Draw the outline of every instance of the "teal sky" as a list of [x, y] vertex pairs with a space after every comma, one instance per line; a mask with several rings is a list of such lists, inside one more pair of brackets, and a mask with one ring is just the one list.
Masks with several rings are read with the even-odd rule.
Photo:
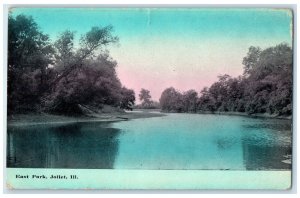
[[113, 25], [115, 34], [120, 38], [119, 45], [114, 45], [109, 48], [111, 55], [118, 63], [118, 74], [121, 81], [126, 87], [135, 89], [136, 93], [142, 88], [149, 89], [154, 99], [158, 100], [162, 91], [166, 88], [172, 86], [182, 91], [193, 89], [199, 92], [204, 86], [209, 86], [216, 80], [218, 75], [226, 73], [233, 76], [242, 75], [242, 59], [251, 45], [264, 48], [284, 42], [292, 45], [291, 29], [292, 15], [289, 10], [269, 9], [197, 9], [188, 8], [184, 9], [172, 8], [151, 9], [143, 8], [16, 8], [11, 10], [14, 15], [20, 14], [32, 15], [43, 32], [49, 34], [51, 39], [55, 40], [58, 34], [66, 29], [76, 31], [77, 39], [84, 33], [90, 30], [91, 26], [100, 26]]

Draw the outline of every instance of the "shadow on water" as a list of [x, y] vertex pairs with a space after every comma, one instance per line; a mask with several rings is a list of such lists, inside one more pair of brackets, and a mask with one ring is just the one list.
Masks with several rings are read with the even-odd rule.
[[[287, 161], [291, 162], [292, 149], [291, 142], [292, 135], [291, 132], [291, 121], [281, 120], [277, 120], [277, 122], [271, 122], [265, 119], [263, 123], [256, 123], [243, 125], [244, 129], [246, 129], [241, 140], [243, 152], [243, 161], [244, 165], [247, 170], [258, 170], [281, 169], [291, 169], [291, 163], [287, 163]], [[260, 133], [260, 129], [265, 129], [265, 134]]]
[[291, 164], [285, 163], [281, 161], [285, 160], [288, 157], [285, 157], [291, 155], [291, 148], [289, 147], [269, 146], [253, 145], [243, 142], [243, 150], [244, 164], [246, 169], [249, 170], [259, 170], [280, 169], [291, 169]]
[[112, 169], [114, 165], [115, 157], [117, 155], [119, 142], [117, 138], [120, 131], [117, 129], [109, 128], [109, 124], [103, 123], [72, 123], [72, 124], [52, 126], [52, 125], [17, 127], [8, 127], [7, 144], [7, 167], [28, 168], [89, 168]]
[[281, 130], [291, 130], [291, 126], [290, 122], [284, 122], [270, 123], [266, 122], [266, 123], [247, 124], [246, 124], [242, 127], [246, 128], [251, 129], [264, 129]]

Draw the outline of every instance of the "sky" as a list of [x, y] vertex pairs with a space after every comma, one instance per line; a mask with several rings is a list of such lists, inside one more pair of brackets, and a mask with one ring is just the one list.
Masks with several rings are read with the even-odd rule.
[[163, 90], [171, 86], [182, 92], [191, 89], [200, 92], [205, 86], [209, 86], [216, 81], [218, 75], [228, 74], [234, 77], [242, 74], [243, 70], [242, 59], [246, 56], [249, 46], [258, 46], [263, 49], [285, 42], [292, 46], [292, 14], [289, 10], [277, 9], [205, 8], [15, 8], [10, 10], [13, 15], [21, 14], [31, 15], [42, 31], [50, 36], [51, 40], [55, 41], [60, 33], [66, 30], [71, 30], [76, 32], [75, 40], [95, 26], [103, 26], [111, 25], [115, 28], [113, 34], [119, 37], [119, 44], [107, 47], [113, 59], [117, 61], [117, 74], [123, 85], [134, 90], [137, 98], [141, 88], [149, 89], [153, 100], [158, 101]]

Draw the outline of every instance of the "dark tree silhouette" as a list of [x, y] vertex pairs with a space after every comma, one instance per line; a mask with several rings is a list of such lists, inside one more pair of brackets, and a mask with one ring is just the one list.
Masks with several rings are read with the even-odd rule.
[[140, 101], [142, 101], [142, 107], [147, 108], [151, 106], [153, 102], [151, 99], [150, 91], [142, 88], [140, 92], [139, 97]]
[[82, 107], [94, 109], [102, 108], [103, 104], [121, 108], [130, 109], [134, 105], [135, 99], [133, 90], [123, 87], [116, 73], [116, 69], [117, 63], [110, 56], [105, 47], [118, 42], [118, 37], [112, 35], [113, 30], [112, 26], [100, 27], [94, 27], [80, 38], [79, 46], [75, 48], [74, 41], [74, 32], [68, 30], [61, 33], [56, 41], [52, 43], [47, 35], [41, 32], [31, 16], [19, 15], [15, 17], [10, 15], [8, 22], [8, 114], [18, 113], [39, 112], [43, 111], [64, 114], [82, 114]]
[[[258, 47], [250, 47], [246, 57], [243, 59], [244, 69], [244, 74], [235, 78], [228, 75], [220, 75], [218, 81], [214, 83], [208, 88], [204, 88], [200, 93], [199, 99], [195, 91], [189, 91], [182, 94], [173, 88], [168, 88], [162, 93], [160, 101], [162, 110], [173, 112], [196, 112], [207, 111], [212, 112], [216, 111], [223, 112], [229, 111], [244, 112], [249, 114], [258, 113], [266, 113], [276, 115], [292, 115], [292, 77], [293, 55], [292, 49], [285, 43], [262, 50]], [[197, 101], [196, 110], [194, 104], [196, 99]]]

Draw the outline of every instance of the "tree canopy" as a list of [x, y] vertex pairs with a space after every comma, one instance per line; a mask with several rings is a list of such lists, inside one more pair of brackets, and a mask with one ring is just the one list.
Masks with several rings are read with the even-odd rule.
[[192, 112], [207, 111], [212, 112], [217, 111], [224, 112], [228, 111], [245, 112], [249, 114], [258, 113], [266, 113], [278, 115], [292, 115], [292, 78], [293, 56], [292, 48], [283, 43], [263, 50], [258, 47], [250, 47], [248, 52], [243, 60], [244, 70], [243, 75], [235, 78], [226, 74], [218, 76], [219, 80], [208, 87], [203, 88], [200, 93], [200, 97], [197, 97], [197, 92], [193, 90], [181, 93], [173, 88], [167, 88], [162, 94], [160, 100], [162, 110], [172, 112]]
[[44, 111], [63, 114], [68, 114], [81, 113], [81, 105], [99, 108], [104, 104], [126, 109], [131, 108], [135, 101], [134, 91], [123, 87], [116, 73], [117, 62], [112, 59], [107, 50], [107, 46], [118, 42], [118, 37], [113, 36], [113, 26], [99, 27], [92, 27], [91, 30], [81, 36], [78, 47], [75, 47], [74, 40], [75, 32], [68, 30], [61, 33], [56, 41], [52, 42], [47, 34], [43, 33], [35, 22], [32, 17], [23, 15], [13, 16], [10, 15], [8, 25], [8, 113], [22, 113], [38, 111]]
[[40, 93], [44, 91], [47, 88], [48, 84], [47, 78], [49, 65], [53, 63], [54, 59], [53, 60], [54, 49], [48, 36], [41, 31], [39, 29], [32, 17], [28, 17], [24, 15], [19, 15], [15, 17], [9, 16], [8, 21], [8, 112], [22, 112], [37, 109], [40, 101]]
[[140, 101], [142, 101], [142, 106], [150, 106], [152, 102], [151, 98], [150, 91], [142, 88], [140, 92], [139, 97]]

